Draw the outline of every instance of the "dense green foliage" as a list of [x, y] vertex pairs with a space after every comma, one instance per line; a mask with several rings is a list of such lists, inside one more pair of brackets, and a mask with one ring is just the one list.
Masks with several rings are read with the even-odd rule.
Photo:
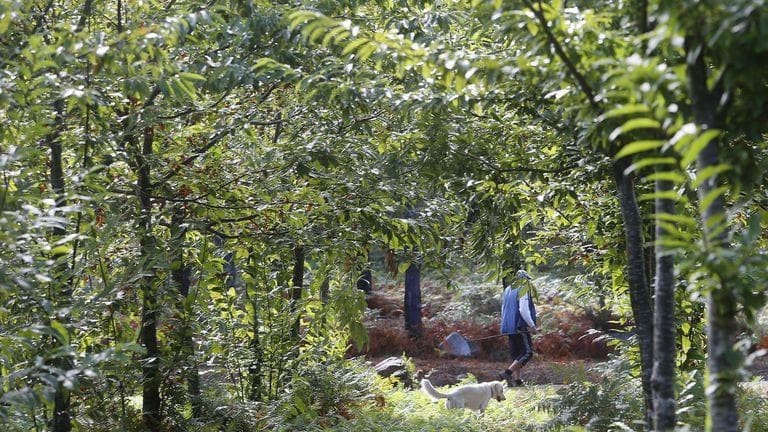
[[[346, 415], [340, 408], [364, 400], [377, 385], [344, 360], [350, 343], [365, 344], [364, 299], [356, 284], [373, 251], [383, 251], [389, 272], [402, 275], [412, 263], [440, 271], [469, 266], [498, 281], [524, 266], [559, 270], [578, 288], [563, 295], [588, 298], [641, 330], [640, 342], [625, 352], [632, 365], [624, 374], [641, 377], [646, 403], [636, 420], [651, 428], [649, 322], [637, 303], [651, 298], [652, 261], [673, 256], [671, 335], [677, 344], [668, 348], [680, 372], [701, 371], [709, 349], [707, 429], [734, 418], [738, 383], [749, 348], [745, 334], [765, 303], [767, 273], [766, 117], [768, 113], [768, 21], [763, 0], [713, 1], [425, 1], [407, 0], [270, 2], [266, 1], [0, 1], [0, 306], [0, 422], [10, 430], [120, 430], [288, 428]], [[485, 419], [455, 416], [416, 420], [404, 430], [438, 422], [486, 431], [500, 408]], [[373, 425], [411, 413], [410, 393], [394, 393], [395, 407], [374, 415]], [[627, 205], [635, 207], [645, 224], [628, 219]], [[667, 201], [673, 211], [654, 211], [653, 201]]]

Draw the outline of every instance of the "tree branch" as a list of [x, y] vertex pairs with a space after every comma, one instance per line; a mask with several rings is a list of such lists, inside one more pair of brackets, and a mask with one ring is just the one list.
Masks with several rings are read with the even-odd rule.
[[450, 150], [455, 154], [469, 158], [479, 162], [486, 167], [496, 172], [501, 173], [523, 172], [544, 174], [553, 173], [553, 174], [565, 172], [577, 168], [573, 165], [563, 166], [564, 167], [550, 169], [522, 166], [507, 168], [503, 168], [500, 166], [479, 156], [464, 152], [454, 149]]
[[592, 108], [598, 111], [602, 111], [595, 98], [594, 91], [591, 86], [587, 81], [583, 74], [579, 72], [574, 63], [567, 54], [551, 30], [544, 15], [541, 0], [538, 0], [539, 9], [536, 9], [530, 0], [523, 0], [526, 5], [534, 14], [538, 20], [550, 43], [558, 56], [565, 65], [571, 75], [576, 81], [580, 89], [587, 98], [589, 103]]

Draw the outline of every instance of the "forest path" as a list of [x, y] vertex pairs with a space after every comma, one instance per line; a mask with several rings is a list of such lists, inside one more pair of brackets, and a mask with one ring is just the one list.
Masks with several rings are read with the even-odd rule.
[[[498, 380], [498, 374], [503, 371], [509, 366], [509, 362], [498, 362], [468, 358], [462, 359], [426, 358], [412, 358], [417, 369], [425, 372], [432, 383], [438, 386], [454, 384], [470, 374], [475, 376], [479, 382]], [[570, 360], [566, 361], [538, 360], [533, 359], [522, 371], [522, 378], [526, 383], [539, 385], [548, 384], [564, 384], [593, 378], [598, 375], [588, 370], [598, 362], [591, 360]]]
[[[474, 375], [479, 383], [498, 379], [498, 373], [502, 371], [509, 366], [509, 362], [490, 361], [470, 358], [410, 358], [417, 370], [422, 370], [435, 386], [453, 385], [469, 375]], [[592, 380], [598, 378], [600, 374], [590, 369], [602, 362], [596, 360], [568, 359], [561, 360], [541, 359], [534, 359], [523, 369], [522, 376], [525, 382], [530, 385], [561, 385], [579, 381]], [[753, 377], [759, 377], [759, 381], [749, 385], [763, 389], [768, 395], [768, 356], [763, 356], [755, 361], [750, 370]], [[368, 358], [374, 365], [387, 357]]]

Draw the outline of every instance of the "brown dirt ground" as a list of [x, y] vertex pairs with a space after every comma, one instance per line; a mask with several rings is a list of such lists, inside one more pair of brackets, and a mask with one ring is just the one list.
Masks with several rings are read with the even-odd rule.
[[[432, 383], [439, 386], [453, 384], [470, 374], [474, 375], [479, 382], [497, 380], [499, 372], [503, 371], [510, 364], [506, 362], [494, 362], [471, 359], [413, 359], [417, 369], [423, 370]], [[522, 377], [528, 384], [566, 384], [571, 382], [588, 378], [593, 378], [595, 374], [587, 370], [596, 363], [589, 360], [557, 361], [537, 360], [533, 359], [522, 371]]]

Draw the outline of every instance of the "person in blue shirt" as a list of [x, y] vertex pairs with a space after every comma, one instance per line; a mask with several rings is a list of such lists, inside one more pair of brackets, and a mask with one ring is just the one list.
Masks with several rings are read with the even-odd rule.
[[513, 283], [506, 287], [502, 295], [501, 318], [501, 333], [508, 335], [509, 348], [513, 361], [507, 369], [499, 374], [499, 378], [506, 381], [509, 387], [522, 386], [521, 369], [529, 362], [533, 355], [532, 334], [538, 332], [538, 328], [536, 324], [536, 312], [531, 293], [533, 288], [530, 282], [531, 278], [525, 270], [519, 270], [516, 275], [516, 279]]

